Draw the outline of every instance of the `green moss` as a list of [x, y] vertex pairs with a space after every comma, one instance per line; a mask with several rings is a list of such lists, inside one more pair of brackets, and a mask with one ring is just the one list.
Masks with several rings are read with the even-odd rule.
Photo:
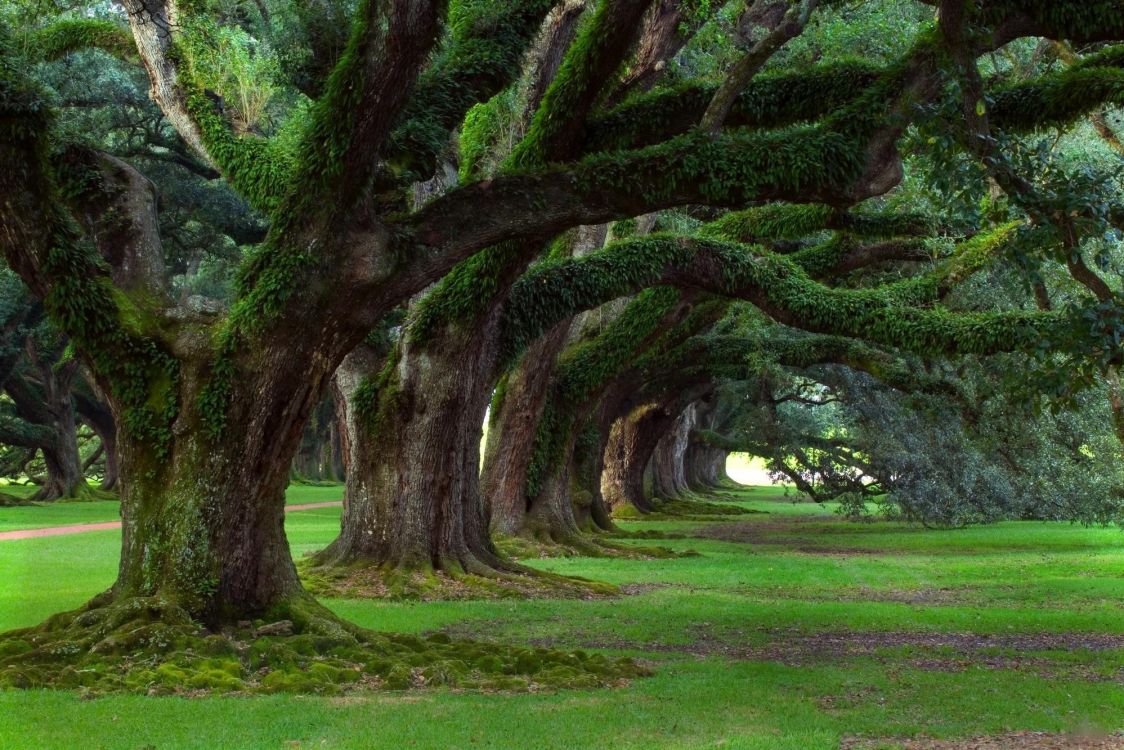
[[989, 263], [1014, 236], [1017, 225], [1009, 224], [978, 235], [959, 246], [954, 254], [927, 274], [876, 288], [855, 290], [828, 288], [816, 282], [792, 259], [747, 246], [713, 240], [689, 240], [673, 235], [658, 234], [617, 243], [594, 255], [542, 267], [519, 280], [505, 314], [503, 349], [505, 357], [514, 357], [552, 321], [662, 281], [666, 274], [706, 259], [703, 267], [723, 268], [722, 279], [700, 278], [714, 294], [749, 300], [780, 319], [805, 328], [855, 336], [921, 353], [994, 351], [1034, 347], [1042, 335], [1064, 340], [1073, 319], [1046, 313], [955, 313], [926, 307], [936, 303], [946, 291]]
[[171, 424], [179, 409], [176, 385], [179, 377], [179, 365], [156, 336], [161, 332], [140, 324], [148, 319], [135, 298], [122, 298], [104, 274], [104, 268], [83, 249], [68, 219], [55, 212], [58, 229], [55, 245], [49, 252], [42, 270], [50, 284], [44, 303], [53, 320], [92, 361], [95, 371], [108, 380], [114, 396], [124, 405], [119, 426], [140, 443], [149, 445], [157, 461], [167, 457], [171, 441]]
[[575, 344], [559, 355], [555, 371], [552, 398], [548, 401], [536, 428], [534, 451], [527, 469], [526, 493], [529, 498], [537, 497], [546, 480], [566, 457], [576, 438], [576, 417], [581, 406], [587, 403], [626, 365], [632, 360], [646, 339], [659, 331], [660, 322], [679, 304], [679, 291], [669, 288], [643, 290], [597, 337]]
[[702, 236], [722, 237], [733, 241], [753, 243], [765, 240], [796, 240], [828, 228], [836, 212], [831, 207], [820, 204], [806, 204], [772, 203], [742, 211], [729, 213], [699, 229]]
[[1124, 34], [1124, 6], [1117, 0], [994, 0], [974, 8], [975, 21], [991, 26], [998, 24], [1014, 14], [1020, 15], [1036, 27], [1051, 31], [1050, 37], [1080, 40], [1091, 36], [1095, 39], [1104, 37], [1121, 38]]
[[[437, 158], [447, 149], [449, 132], [464, 122], [467, 130], [481, 124], [482, 111], [471, 117], [465, 117], [475, 105], [490, 100], [511, 84], [519, 72], [524, 54], [546, 15], [556, 3], [551, 0], [462, 0], [449, 4], [449, 39], [418, 81], [411, 99], [401, 115], [388, 144], [388, 160], [393, 166], [397, 185], [426, 179], [434, 172]], [[477, 155], [471, 145], [461, 153], [467, 155], [466, 168], [471, 169]], [[479, 142], [470, 136], [461, 146]]]
[[1064, 126], [1104, 105], [1124, 105], [1124, 46], [1118, 45], [1083, 59], [1078, 63], [1060, 72], [1044, 75], [1028, 81], [1003, 86], [989, 93], [988, 113], [991, 120], [997, 127], [1013, 131]]
[[606, 85], [606, 80], [595, 80], [595, 72], [620, 53], [606, 42], [618, 33], [613, 22], [615, 10], [627, 7], [627, 3], [599, 5], [592, 19], [584, 27], [567, 51], [557, 72], [548, 86], [523, 138], [513, 151], [508, 163], [511, 167], [522, 168], [538, 167], [553, 157], [564, 156], [557, 153], [559, 147], [567, 138], [567, 131], [573, 128], [575, 117], [583, 119], [588, 112], [594, 95]]
[[[448, 569], [434, 570], [402, 569], [384, 566], [367, 561], [360, 561], [347, 565], [319, 566], [312, 560], [304, 560], [297, 564], [306, 589], [318, 596], [337, 598], [374, 598], [398, 601], [434, 601], [544, 598], [585, 598], [611, 596], [620, 593], [614, 585], [554, 574], [545, 571], [513, 565], [511, 572], [485, 577]], [[424, 650], [432, 643], [441, 644], [450, 643], [446, 636], [438, 634], [416, 644], [417, 650]], [[538, 553], [528, 553], [528, 557], [537, 557]]]
[[[41, 627], [8, 634], [0, 639], [0, 686], [81, 689], [93, 694], [127, 692], [151, 694], [262, 693], [334, 693], [375, 688], [404, 689], [443, 685], [527, 690], [532, 684], [559, 687], [593, 687], [646, 673], [628, 659], [611, 663], [588, 655], [540, 649], [534, 650], [455, 640], [441, 633], [425, 637], [377, 634], [338, 622], [325, 630], [323, 609], [293, 601], [282, 613], [294, 618], [294, 636], [255, 637], [252, 629], [235, 628], [220, 634], [200, 635], [198, 627], [170, 600], [147, 598], [112, 603], [98, 602], [80, 611], [59, 615]], [[548, 670], [562, 666], [572, 670], [565, 673]], [[317, 617], [306, 616], [313, 609], [322, 613]]]
[[[799, 70], [759, 74], [737, 98], [727, 119], [727, 125], [733, 127], [774, 128], [815, 121], [858, 98], [885, 70], [864, 61], [844, 60]], [[683, 133], [695, 126], [718, 88], [715, 84], [685, 83], [633, 97], [612, 110], [592, 117], [586, 128], [583, 141], [589, 151], [603, 151], [649, 145]]]
[[136, 44], [128, 30], [111, 21], [91, 18], [65, 19], [57, 21], [46, 27], [33, 31], [30, 35], [28, 46], [34, 56], [44, 60], [55, 60], [73, 52], [89, 49], [100, 49], [118, 58], [131, 60], [137, 57]]

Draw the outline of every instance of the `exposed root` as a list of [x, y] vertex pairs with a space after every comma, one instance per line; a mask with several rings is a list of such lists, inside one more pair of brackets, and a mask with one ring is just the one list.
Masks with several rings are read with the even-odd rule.
[[14, 507], [36, 505], [41, 505], [41, 503], [32, 499], [31, 497], [23, 497], [2, 492], [0, 492], [0, 507]]
[[758, 514], [763, 511], [748, 509], [725, 502], [699, 498], [710, 498], [711, 496], [690, 495], [672, 499], [651, 498], [650, 502], [654, 508], [653, 512], [643, 513], [631, 505], [621, 506], [613, 510], [613, 518], [619, 520], [691, 520], [706, 521], [731, 516]]
[[120, 496], [114, 491], [105, 489], [86, 483], [82, 483], [74, 487], [70, 495], [48, 496], [46, 488], [33, 495], [30, 499], [43, 504], [86, 502], [118, 500]]
[[662, 559], [698, 555], [694, 551], [678, 552], [667, 547], [641, 546], [623, 543], [616, 540], [624, 538], [648, 538], [621, 531], [608, 534], [579, 534], [557, 540], [543, 535], [531, 537], [527, 536], [499, 537], [495, 541], [496, 546], [506, 555], [514, 559], [531, 559], [561, 557], [580, 557], [642, 559]]
[[299, 598], [275, 608], [260, 620], [240, 622], [217, 633], [200, 628], [177, 603], [161, 596], [115, 600], [105, 594], [79, 610], [55, 616], [41, 626], [0, 635], [0, 687], [78, 689], [90, 694], [121, 692], [192, 695], [219, 693], [311, 693], [326, 694], [375, 689], [404, 689], [434, 686], [510, 690], [617, 685], [647, 672], [630, 659], [611, 659], [599, 654], [509, 647], [469, 641], [453, 641], [441, 632], [427, 637], [373, 633], [341, 620], [309, 598]]
[[396, 567], [365, 561], [327, 566], [316, 565], [311, 559], [297, 564], [306, 589], [317, 596], [347, 598], [374, 598], [394, 600], [450, 600], [552, 598], [590, 599], [611, 597], [620, 594], [617, 586], [576, 577], [569, 577], [512, 564], [510, 569], [472, 572]]

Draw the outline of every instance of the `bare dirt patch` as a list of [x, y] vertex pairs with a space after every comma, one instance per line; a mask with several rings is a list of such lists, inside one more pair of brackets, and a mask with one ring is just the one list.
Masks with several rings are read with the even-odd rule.
[[957, 672], [973, 668], [1018, 671], [1043, 677], [1124, 683], [1124, 674], [1099, 671], [1091, 664], [1058, 661], [1040, 652], [1059, 651], [1069, 652], [1084, 651], [1099, 652], [1124, 648], [1124, 635], [1073, 633], [1051, 633], [996, 635], [967, 633], [937, 633], [902, 631], [874, 632], [840, 631], [814, 634], [779, 629], [718, 633], [706, 623], [690, 628], [690, 639], [687, 643], [640, 642], [617, 638], [565, 639], [546, 638], [533, 640], [532, 645], [552, 648], [575, 647], [687, 654], [702, 658], [773, 662], [795, 667], [833, 663], [854, 659], [867, 659], [883, 664], [930, 671]]
[[1002, 735], [986, 736], [960, 740], [911, 739], [907, 740], [881, 739], [845, 738], [840, 745], [840, 750], [879, 750], [883, 749], [908, 750], [1124, 750], [1124, 735], [1077, 735], [1037, 732], [1017, 732]]
[[740, 521], [705, 527], [692, 532], [693, 536], [721, 541], [745, 544], [787, 546], [794, 552], [806, 554], [851, 556], [858, 555], [885, 555], [894, 553], [893, 549], [861, 547], [824, 543], [801, 534], [800, 525], [837, 521], [839, 517], [830, 515], [791, 516], [783, 520], [755, 521]]

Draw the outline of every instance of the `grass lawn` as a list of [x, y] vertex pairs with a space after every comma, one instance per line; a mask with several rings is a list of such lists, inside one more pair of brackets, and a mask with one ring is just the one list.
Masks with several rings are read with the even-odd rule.
[[[479, 694], [436, 690], [329, 697], [216, 697], [195, 699], [124, 696], [84, 700], [70, 692], [0, 692], [0, 748], [744, 748], [837, 749], [844, 737], [967, 737], [1016, 731], [1124, 730], [1124, 538], [1119, 530], [1021, 522], [957, 531], [931, 531], [890, 523], [853, 524], [836, 519], [822, 506], [789, 503], [776, 488], [754, 488], [725, 498], [760, 513], [711, 521], [627, 522], [630, 529], [657, 529], [686, 535], [659, 544], [700, 555], [654, 560], [571, 558], [529, 561], [540, 568], [622, 584], [628, 595], [612, 599], [398, 603], [329, 600], [336, 612], [367, 627], [408, 632], [443, 630], [457, 636], [629, 654], [650, 662], [656, 674], [616, 689], [530, 694]], [[113, 581], [118, 532], [95, 533], [0, 543], [0, 629], [34, 624], [53, 612], [76, 606]], [[0, 529], [107, 520], [117, 513], [110, 503], [0, 509]], [[286, 522], [295, 556], [319, 549], [338, 531], [338, 507], [292, 513]], [[289, 502], [338, 500], [339, 487], [296, 487]]]

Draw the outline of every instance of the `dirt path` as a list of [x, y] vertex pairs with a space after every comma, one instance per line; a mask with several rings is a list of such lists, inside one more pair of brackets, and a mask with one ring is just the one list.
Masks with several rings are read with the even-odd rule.
[[873, 740], [848, 738], [843, 740], [840, 750], [864, 750], [878, 748], [896, 748], [900, 750], [1012, 750], [1016, 749], [1023, 750], [1124, 750], [1124, 736], [1118, 735], [1097, 737], [1039, 732], [1019, 732], [998, 736], [988, 736], [962, 740], [930, 740], [924, 739], [902, 740]]
[[[113, 521], [100, 523], [72, 525], [0, 532], [0, 541], [16, 540], [66, 535], [98, 531], [120, 529], [121, 521]], [[286, 512], [291, 512], [341, 506], [341, 501], [289, 505], [285, 507]]]

